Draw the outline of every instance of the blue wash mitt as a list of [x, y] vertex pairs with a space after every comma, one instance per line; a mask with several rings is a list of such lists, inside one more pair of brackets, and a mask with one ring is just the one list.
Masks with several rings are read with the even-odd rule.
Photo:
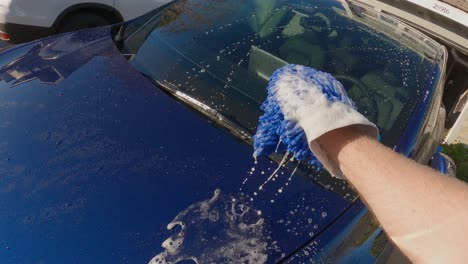
[[[259, 119], [259, 124], [254, 138], [254, 156], [255, 158], [261, 155], [269, 155], [276, 151], [281, 152], [285, 151], [293, 155], [296, 160], [306, 162], [321, 169], [322, 165], [309, 148], [309, 145], [303, 129], [297, 122], [285, 119], [278, 102], [277, 94], [278, 88], [276, 84], [282, 78], [286, 78], [292, 75], [299, 75], [300, 79], [305, 81], [312, 86], [319, 89], [326, 97], [331, 102], [339, 101], [344, 103], [356, 110], [354, 103], [346, 96], [341, 84], [330, 74], [306, 67], [297, 65], [288, 65], [275, 71], [271, 77], [267, 88], [268, 94], [267, 98], [261, 106], [264, 113]], [[296, 93], [306, 93], [308, 92], [300, 89]]]

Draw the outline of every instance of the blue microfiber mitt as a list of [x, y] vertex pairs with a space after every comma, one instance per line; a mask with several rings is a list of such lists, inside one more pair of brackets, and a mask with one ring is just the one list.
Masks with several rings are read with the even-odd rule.
[[[311, 96], [311, 89], [316, 93], [322, 93], [328, 101], [327, 106], [334, 102], [340, 102], [347, 107], [356, 110], [355, 104], [347, 97], [342, 85], [331, 75], [311, 68], [297, 65], [288, 65], [279, 69], [271, 76], [269, 84], [267, 88], [268, 94], [267, 98], [260, 108], [264, 111], [264, 115], [260, 117], [256, 133], [254, 136], [254, 156], [255, 158], [261, 155], [269, 155], [276, 151], [281, 152], [285, 151], [293, 155], [296, 160], [306, 162], [321, 169], [322, 165], [310, 149], [306, 134], [297, 120], [286, 120], [282, 111], [280, 101], [285, 98], [278, 99], [278, 89], [292, 89], [293, 96], [298, 98]], [[296, 87], [285, 88], [284, 83], [293, 86], [302, 86]], [[298, 107], [291, 107], [295, 111]]]

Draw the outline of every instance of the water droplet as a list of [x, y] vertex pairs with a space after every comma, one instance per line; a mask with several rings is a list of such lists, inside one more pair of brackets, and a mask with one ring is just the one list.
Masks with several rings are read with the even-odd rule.
[[326, 212], [322, 212], [322, 216], [324, 219], [327, 215], [327, 213]]

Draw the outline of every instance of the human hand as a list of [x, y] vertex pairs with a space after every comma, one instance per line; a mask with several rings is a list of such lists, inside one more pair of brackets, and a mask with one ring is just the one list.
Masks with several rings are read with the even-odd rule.
[[293, 153], [296, 159], [307, 161], [313, 165], [318, 159], [334, 177], [344, 178], [337, 165], [328, 159], [326, 152], [316, 140], [326, 133], [342, 127], [355, 126], [364, 133], [377, 139], [378, 133], [377, 127], [361, 114], [357, 110], [351, 99], [347, 96], [342, 84], [331, 75], [308, 67], [296, 65], [288, 65], [277, 70], [271, 78], [268, 88], [268, 97], [261, 108], [266, 112], [260, 119], [260, 123], [257, 129], [257, 133], [254, 137], [255, 156], [262, 154], [270, 154], [272, 147], [280, 143], [287, 148], [288, 153]]

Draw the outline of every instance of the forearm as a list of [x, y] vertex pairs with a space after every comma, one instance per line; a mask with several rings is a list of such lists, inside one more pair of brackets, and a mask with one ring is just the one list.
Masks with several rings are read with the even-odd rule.
[[[447, 177], [443, 177], [433, 170], [409, 160], [385, 147], [378, 142], [350, 128], [345, 128], [333, 131], [321, 137], [318, 141], [326, 151], [330, 159], [338, 163], [341, 170], [348, 180], [357, 190], [372, 210], [392, 240], [414, 261], [438, 261], [430, 254], [436, 254], [445, 260], [449, 257], [455, 257], [463, 252], [466, 238], [468, 234], [468, 207], [464, 204], [468, 199], [468, 187], [463, 183]], [[448, 252], [437, 252], [444, 249]], [[430, 259], [419, 259], [426, 256]]]

